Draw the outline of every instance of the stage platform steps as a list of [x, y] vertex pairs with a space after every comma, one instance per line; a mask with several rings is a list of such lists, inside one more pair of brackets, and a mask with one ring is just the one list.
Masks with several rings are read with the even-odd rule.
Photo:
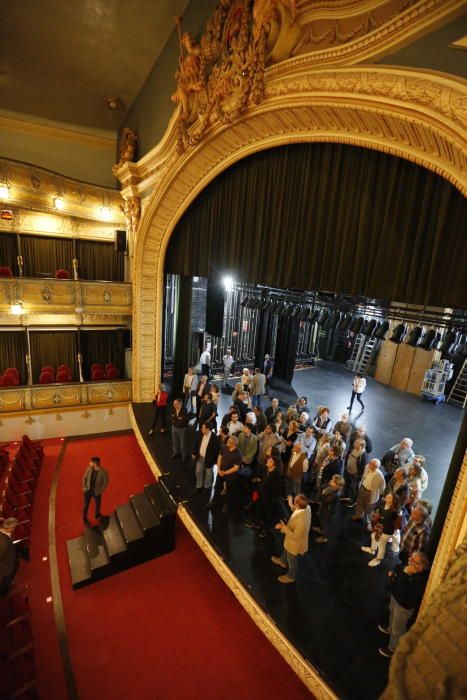
[[160, 479], [157, 483], [145, 486], [143, 492], [131, 496], [128, 503], [118, 506], [112, 514], [102, 519], [99, 525], [85, 528], [79, 537], [68, 540], [67, 547], [73, 588], [77, 589], [172, 551], [175, 547], [175, 534], [176, 504], [169, 494], [163, 483]]

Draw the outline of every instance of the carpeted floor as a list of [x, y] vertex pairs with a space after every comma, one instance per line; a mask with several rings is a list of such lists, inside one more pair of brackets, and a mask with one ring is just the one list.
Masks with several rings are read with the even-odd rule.
[[[65, 618], [72, 662], [80, 698], [164, 700], [196, 698], [238, 700], [254, 697], [260, 700], [283, 693], [290, 700], [309, 698], [310, 694], [250, 619], [214, 571], [183, 526], [179, 524], [175, 552], [77, 591], [71, 589], [65, 541], [81, 531], [81, 478], [90, 456], [99, 455], [110, 474], [110, 484], [103, 501], [103, 511], [108, 512], [154, 479], [133, 435], [118, 435], [90, 440], [81, 439], [68, 442], [61, 469], [57, 498], [57, 547]], [[44, 699], [61, 695], [41, 694]]]

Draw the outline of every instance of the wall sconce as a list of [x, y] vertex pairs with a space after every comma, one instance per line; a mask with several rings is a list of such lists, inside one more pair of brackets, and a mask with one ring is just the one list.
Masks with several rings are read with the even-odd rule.
[[34, 418], [32, 416], [28, 416], [28, 417], [25, 422], [27, 425], [31, 425], [36, 422]]
[[23, 314], [24, 313], [23, 302], [20, 300], [16, 300], [10, 303], [10, 311], [13, 315], [17, 315], [18, 316]]
[[114, 413], [112, 409], [113, 408], [109, 408], [108, 412], [108, 416], [110, 416], [114, 415]]
[[6, 184], [0, 184], [0, 199], [3, 200], [8, 200], [10, 196], [10, 187]]
[[59, 195], [57, 195], [54, 199], [54, 206], [57, 210], [62, 211], [65, 207], [65, 202], [63, 197]]
[[102, 192], [102, 203], [99, 209], [99, 216], [100, 220], [105, 221], [111, 221], [112, 217], [112, 212], [109, 198], [108, 193]]
[[56, 421], [62, 421], [62, 418], [60, 414], [56, 414]]
[[91, 413], [89, 413], [86, 409], [85, 411], [82, 415], [83, 418], [86, 419], [90, 417], [91, 417]]

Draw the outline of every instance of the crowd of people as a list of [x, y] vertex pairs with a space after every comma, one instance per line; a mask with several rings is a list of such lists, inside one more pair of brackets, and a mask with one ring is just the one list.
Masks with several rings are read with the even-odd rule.
[[[388, 573], [391, 589], [389, 626], [382, 625], [378, 628], [389, 636], [388, 644], [378, 649], [382, 655], [390, 657], [421, 600], [429, 569], [427, 551], [431, 527], [431, 503], [424, 498], [428, 483], [425, 457], [414, 452], [412, 439], [404, 437], [379, 458], [372, 456], [373, 444], [364, 425], [351, 422], [349, 412], [342, 412], [334, 422], [328, 407], [320, 405], [312, 412], [307, 396], [301, 396], [291, 405], [283, 408], [277, 398], [266, 396], [270, 385], [263, 369], [244, 369], [231, 395], [231, 405], [224, 415], [218, 416], [220, 388], [209, 381], [208, 374], [197, 375], [191, 367], [183, 380], [183, 398], [176, 398], [168, 411], [172, 432], [172, 457], [194, 462], [195, 491], [206, 496], [208, 508], [244, 512], [246, 525], [264, 538], [275, 528], [285, 536], [282, 557], [272, 557], [273, 563], [285, 570], [277, 579], [284, 584], [294, 583], [297, 575], [297, 557], [306, 553], [311, 536], [319, 546], [337, 539], [343, 527], [342, 513], [345, 507], [354, 512], [350, 520], [360, 523], [367, 542], [361, 546], [362, 553], [370, 556], [368, 567], [377, 567], [386, 559], [401, 562]], [[162, 384], [154, 400], [155, 414], [151, 435], [160, 421], [161, 432], [165, 431], [169, 394]], [[356, 376], [353, 383], [350, 409], [356, 397], [363, 409], [362, 395], [367, 383]], [[189, 426], [197, 429], [194, 448], [190, 451]], [[230, 375], [231, 363], [224, 373], [224, 385]]]

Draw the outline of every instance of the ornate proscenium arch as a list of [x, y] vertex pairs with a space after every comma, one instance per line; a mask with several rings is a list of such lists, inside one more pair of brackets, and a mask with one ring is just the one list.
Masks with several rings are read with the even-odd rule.
[[206, 185], [233, 163], [260, 150], [296, 142], [336, 142], [371, 148], [405, 158], [436, 172], [456, 186], [463, 194], [467, 193], [465, 124], [467, 120], [467, 84], [463, 80], [440, 74], [376, 66], [358, 68], [312, 71], [306, 69], [305, 62], [288, 70], [286, 62], [274, 68], [274, 75], [266, 81], [266, 99], [257, 107], [252, 106], [230, 125], [215, 124], [197, 145], [178, 155], [174, 120], [161, 144], [138, 164], [123, 165], [119, 172], [124, 188], [123, 197], [143, 196], [143, 215], [137, 235], [134, 263], [134, 396], [136, 401], [149, 400], [159, 379], [162, 347], [162, 298], [165, 254], [172, 231], [185, 210]]

